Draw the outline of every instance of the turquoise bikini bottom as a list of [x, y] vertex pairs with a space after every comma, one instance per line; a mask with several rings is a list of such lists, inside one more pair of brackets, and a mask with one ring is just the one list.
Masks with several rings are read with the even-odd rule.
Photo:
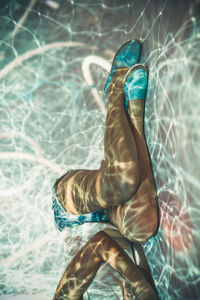
[[103, 209], [89, 213], [82, 215], [74, 215], [67, 212], [60, 203], [57, 198], [55, 185], [53, 188], [53, 194], [52, 198], [53, 202], [52, 207], [54, 214], [55, 222], [59, 230], [62, 231], [64, 227], [72, 227], [86, 223], [91, 222], [109, 222], [109, 220], [105, 213]]

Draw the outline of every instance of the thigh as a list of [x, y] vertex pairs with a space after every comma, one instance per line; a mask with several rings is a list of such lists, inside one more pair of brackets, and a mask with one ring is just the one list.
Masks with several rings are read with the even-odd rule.
[[[148, 184], [146, 182], [141, 184], [138, 190], [134, 196], [123, 204], [113, 207], [107, 209], [106, 213], [111, 222], [118, 228], [122, 235], [132, 242], [137, 243], [141, 243], [146, 241], [156, 233], [158, 226], [158, 209], [157, 198], [155, 190], [149, 191], [150, 185]], [[144, 190], [144, 184], [146, 183], [146, 187]]]

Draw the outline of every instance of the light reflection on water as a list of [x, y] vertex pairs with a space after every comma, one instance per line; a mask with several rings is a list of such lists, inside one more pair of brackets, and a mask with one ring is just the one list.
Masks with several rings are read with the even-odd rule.
[[[86, 0], [77, 4], [67, 1], [33, 1], [29, 9], [19, 2], [1, 3], [1, 28], [0, 115], [1, 207], [0, 217], [1, 231], [0, 246], [2, 260], [0, 270], [0, 289], [2, 294], [37, 293], [52, 295], [65, 266], [65, 255], [63, 247], [63, 238], [58, 235], [53, 224], [53, 215], [51, 209], [51, 187], [56, 178], [68, 169], [83, 168], [98, 168], [103, 157], [103, 137], [106, 101], [102, 91], [107, 74], [108, 64], [121, 44], [132, 38], [140, 38], [143, 43], [142, 63], [147, 63], [150, 69], [149, 89], [146, 101], [145, 130], [153, 165], [160, 205], [160, 229], [157, 235], [144, 245], [158, 291], [161, 299], [198, 299], [199, 281], [199, 230], [200, 226], [199, 187], [199, 127], [200, 117], [199, 93], [200, 87], [199, 80], [199, 12], [198, 1], [176, 4], [172, 1], [115, 1], [92, 1]], [[91, 55], [95, 55], [90, 66], [92, 81], [87, 79], [82, 70], [84, 59]], [[107, 61], [107, 65], [99, 66], [101, 57]]]

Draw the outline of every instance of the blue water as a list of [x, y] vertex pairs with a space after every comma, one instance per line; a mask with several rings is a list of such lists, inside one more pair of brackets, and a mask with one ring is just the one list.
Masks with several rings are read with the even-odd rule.
[[[199, 103], [199, 63], [200, 59], [199, 44], [200, 39], [199, 24], [200, 19], [198, 1], [129, 1], [86, 0], [84, 1], [36, 1], [30, 9], [21, 1], [2, 1], [0, 12], [0, 66], [0, 173], [0, 223], [1, 227], [0, 240], [0, 294], [45, 294], [52, 296], [65, 266], [65, 254], [63, 246], [63, 237], [58, 234], [54, 225], [51, 198], [52, 186], [56, 179], [69, 169], [84, 168], [99, 168], [103, 155], [103, 139], [106, 102], [103, 90], [109, 68], [100, 66], [99, 57], [110, 63], [115, 51], [125, 42], [133, 38], [141, 39], [143, 47], [141, 61], [149, 66], [149, 86], [146, 100], [145, 117], [145, 132], [150, 153], [158, 192], [161, 225], [158, 234], [143, 246], [149, 262], [160, 299], [199, 299], [200, 277], [199, 255], [200, 235], [199, 172], [200, 168], [199, 149], [200, 108]], [[89, 56], [91, 60], [89, 67], [92, 83], [82, 68], [84, 62]]]

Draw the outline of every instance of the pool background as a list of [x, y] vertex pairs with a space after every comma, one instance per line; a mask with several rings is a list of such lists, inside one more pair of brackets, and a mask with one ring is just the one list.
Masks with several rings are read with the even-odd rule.
[[200, 222], [199, 185], [200, 162], [199, 155], [200, 101], [199, 97], [200, 85], [199, 77], [200, 45], [200, 1], [174, 1], [170, 0], [140, 1], [121, 0], [41, 1], [28, 1], [26, 7], [23, 1], [1, 1], [0, 6], [0, 128], [0, 223], [1, 227], [0, 240], [0, 299], [11, 299], [12, 295], [24, 294], [45, 296], [47, 300], [52, 296], [65, 266], [65, 251], [63, 247], [63, 236], [58, 234], [54, 226], [51, 204], [51, 190], [55, 179], [69, 169], [84, 168], [98, 168], [103, 157], [103, 143], [104, 123], [107, 103], [103, 92], [103, 88], [114, 53], [126, 41], [133, 38], [141, 39], [143, 46], [141, 61], [150, 67], [149, 87], [146, 101], [145, 118], [145, 131], [153, 166], [157, 187], [160, 206], [160, 228], [157, 235], [144, 245], [145, 252], [149, 261], [160, 299], [199, 299], [200, 279], [199, 253], [200, 245]]

